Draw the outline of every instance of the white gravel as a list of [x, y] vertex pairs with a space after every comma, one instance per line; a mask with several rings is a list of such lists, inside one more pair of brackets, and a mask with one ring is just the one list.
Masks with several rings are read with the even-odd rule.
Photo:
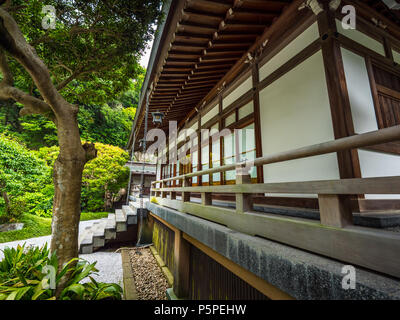
[[[98, 274], [93, 277], [96, 281], [117, 283], [122, 285], [122, 278], [123, 274], [122, 269], [122, 263], [121, 256], [120, 252], [116, 253], [113, 251], [100, 251], [90, 254], [84, 254], [80, 255], [81, 258], [86, 260], [92, 263], [97, 260], [96, 267], [99, 271]], [[46, 242], [50, 246], [51, 236], [43, 236], [45, 237], [40, 237], [23, 240], [16, 241], [5, 243], [0, 243], [0, 250], [4, 249], [6, 247], [15, 247], [18, 245], [22, 245], [26, 242], [26, 245], [39, 246], [43, 246]], [[88, 221], [84, 221], [80, 222], [80, 231], [84, 230], [86, 227], [91, 225], [98, 220], [92, 220]], [[3, 253], [4, 252], [0, 251], [0, 260], [3, 258]]]

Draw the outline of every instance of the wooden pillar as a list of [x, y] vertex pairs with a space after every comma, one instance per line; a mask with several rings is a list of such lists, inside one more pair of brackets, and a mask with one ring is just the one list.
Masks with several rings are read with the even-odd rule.
[[[218, 124], [219, 132], [221, 132], [222, 131], [224, 126], [223, 122], [224, 122], [222, 117], [221, 116], [221, 115], [223, 111], [223, 100], [221, 92], [219, 95], [219, 117]], [[220, 166], [222, 166], [224, 165], [223, 161], [224, 141], [224, 140], [221, 136], [219, 139], [220, 148], [219, 146], [220, 156]], [[220, 185], [223, 185], [224, 183], [224, 172], [220, 172]]]
[[[335, 139], [351, 136], [355, 134], [350, 102], [346, 80], [343, 61], [340, 44], [337, 38], [338, 34], [336, 25], [335, 14], [328, 6], [328, 2], [324, 2], [324, 11], [318, 15], [318, 23], [321, 40], [321, 46], [324, 63], [329, 98], [331, 110], [332, 121]], [[352, 178], [361, 178], [361, 172], [358, 151], [358, 149], [337, 152], [337, 155], [340, 179]], [[357, 199], [358, 205], [358, 198], [363, 198], [363, 195], [355, 195], [347, 197]], [[346, 205], [350, 203], [346, 200]]]
[[353, 217], [348, 197], [343, 196], [339, 195], [319, 195], [318, 197], [319, 203], [321, 224], [328, 226], [337, 227], [342, 228], [348, 225], [353, 225]]
[[[239, 213], [243, 213], [252, 210], [252, 195], [250, 194], [240, 193], [236, 193], [236, 212]], [[246, 184], [250, 184], [251, 182], [251, 178], [246, 171], [245, 173], [242, 167], [237, 167], [236, 172], [236, 183], [237, 185]]]
[[[198, 126], [198, 158], [197, 167], [197, 171], [201, 171], [202, 169], [202, 162], [201, 164], [202, 158], [202, 146], [201, 127], [201, 113], [199, 113]], [[202, 176], [198, 176], [197, 179], [198, 179], [197, 182], [198, 186], [201, 186], [202, 184]]]
[[[342, 56], [341, 51], [340, 44], [337, 38], [337, 31], [334, 13], [328, 8], [318, 16], [318, 22], [320, 34], [322, 41], [321, 45], [325, 69], [327, 85], [331, 109], [332, 120], [335, 139], [355, 135], [348, 91], [346, 81]], [[361, 174], [357, 150], [337, 152], [338, 160], [338, 164], [341, 178], [360, 178]]]
[[[263, 157], [262, 148], [262, 135], [261, 131], [260, 108], [259, 85], [259, 65], [257, 60], [253, 65], [252, 69], [253, 93], [254, 118], [255, 137], [256, 151], [256, 158]], [[264, 183], [263, 166], [257, 166], [257, 183]]]
[[174, 253], [174, 279], [173, 288], [175, 295], [179, 298], [187, 298], [189, 295], [189, 283], [190, 261], [190, 244], [183, 238], [183, 234], [181, 230], [175, 230]]

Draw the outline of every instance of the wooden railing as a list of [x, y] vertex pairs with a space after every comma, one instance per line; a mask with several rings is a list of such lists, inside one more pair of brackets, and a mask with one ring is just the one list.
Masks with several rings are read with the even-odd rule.
[[[353, 226], [353, 217], [349, 201], [349, 195], [362, 194], [400, 194], [400, 177], [386, 177], [332, 180], [279, 183], [251, 184], [250, 176], [242, 168], [263, 165], [370, 146], [400, 140], [400, 125], [392, 127], [348, 137], [255, 159], [254, 161], [226, 165], [152, 182], [151, 196], [157, 197], [158, 204], [226, 225], [232, 229], [252, 235], [256, 235], [365, 267], [395, 276], [400, 278], [400, 233]], [[259, 213], [252, 211], [253, 202], [251, 196], [256, 193], [318, 194], [320, 221], [284, 217], [272, 214]], [[226, 171], [236, 170], [236, 185], [200, 186], [190, 186], [190, 178]], [[234, 194], [236, 198], [236, 209], [231, 209], [212, 206], [212, 193], [223, 193]], [[190, 193], [201, 193], [201, 203], [190, 202]], [[182, 180], [182, 187], [168, 186], [168, 182]], [[179, 201], [176, 196], [177, 192], [182, 194]], [[162, 184], [158, 189], [157, 184]]]

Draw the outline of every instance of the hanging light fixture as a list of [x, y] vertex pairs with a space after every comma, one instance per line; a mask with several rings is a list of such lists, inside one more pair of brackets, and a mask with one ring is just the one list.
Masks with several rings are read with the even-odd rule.
[[153, 124], [157, 125], [158, 124], [162, 124], [163, 119], [164, 117], [164, 113], [163, 113], [159, 111], [155, 112], [152, 112], [153, 122]]
[[144, 139], [140, 139], [139, 142], [139, 148], [143, 148], [144, 144]]

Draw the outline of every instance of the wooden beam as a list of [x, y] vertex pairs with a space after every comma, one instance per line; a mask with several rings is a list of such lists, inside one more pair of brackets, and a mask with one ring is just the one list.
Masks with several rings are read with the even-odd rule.
[[[326, 195], [333, 194], [349, 195], [357, 193], [368, 194], [400, 194], [400, 177], [394, 177], [366, 178], [343, 179], [335, 180], [309, 181], [301, 182], [270, 183], [233, 185], [211, 186], [179, 188], [174, 188], [166, 190], [178, 192], [186, 191], [191, 192], [235, 193], [277, 193], [300, 194], [322, 194]], [[215, 173], [215, 169], [204, 170], [200, 175]]]

